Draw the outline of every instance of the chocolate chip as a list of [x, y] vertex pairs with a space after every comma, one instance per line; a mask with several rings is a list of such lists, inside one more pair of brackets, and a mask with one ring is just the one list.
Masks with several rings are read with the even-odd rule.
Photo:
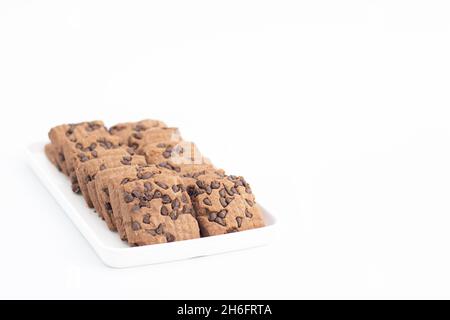
[[254, 202], [252, 200], [246, 199], [246, 203], [247, 202], [249, 206], [253, 207], [254, 206]]
[[128, 203], [132, 202], [134, 199], [134, 197], [129, 193], [125, 193], [124, 198], [125, 202]]
[[141, 192], [138, 190], [133, 190], [131, 194], [136, 198], [141, 198], [142, 196]]
[[131, 181], [130, 180], [129, 178], [125, 178], [121, 181], [121, 185], [123, 185]]
[[93, 122], [89, 122], [86, 127], [86, 131], [91, 132], [97, 130], [101, 128], [101, 125]]
[[67, 130], [65, 134], [67, 135], [65, 136], [69, 136], [73, 134], [74, 130], [74, 126], [71, 127]]
[[162, 206], [160, 211], [161, 215], [166, 216], [169, 214], [169, 210], [166, 208], [168, 207]]
[[210, 212], [208, 217], [209, 221], [213, 222], [214, 221], [215, 221], [217, 217], [217, 213], [213, 212]]
[[143, 199], [142, 198], [139, 202], [139, 206], [140, 208], [149, 207], [149, 202], [147, 200]]
[[205, 187], [205, 183], [204, 185], [203, 181], [198, 181], [196, 182], [197, 186], [201, 189], [204, 189]]
[[[194, 197], [197, 195], [197, 192], [195, 187], [191, 186], [190, 185], [187, 189], [187, 192], [189, 196]], [[183, 201], [183, 195], [184, 197], [185, 199], [185, 196], [183, 194], [182, 197], [182, 201], [184, 202], [186, 201]]]
[[167, 169], [172, 170], [172, 166], [171, 166], [166, 162], [161, 162], [163, 163], [159, 163], [158, 166], [162, 168], [166, 168]]
[[171, 219], [175, 221], [176, 219], [177, 221], [178, 216], [178, 212], [176, 211], [172, 211], [170, 214]]
[[167, 195], [163, 195], [162, 198], [162, 203], [164, 204], [168, 204], [172, 202], [171, 198]]
[[143, 217], [143, 223], [146, 224], [150, 224], [150, 216], [149, 214], [145, 214]]
[[180, 191], [180, 186], [178, 185], [173, 185], [172, 188], [173, 192], [176, 193]]
[[167, 159], [169, 159], [171, 156], [172, 155], [171, 152], [166, 151], [164, 152], [163, 152], [162, 156]]
[[147, 130], [147, 129], [144, 125], [138, 124], [137, 124], [134, 129], [134, 130], [138, 132]]
[[91, 155], [95, 158], [99, 157], [98, 156], [98, 154], [96, 150], [93, 150], [91, 153]]
[[106, 165], [104, 164], [103, 163], [100, 167], [101, 172], [102, 171], [107, 169]]
[[237, 228], [233, 228], [229, 230], [227, 230], [227, 233], [235, 233], [239, 231]]
[[253, 215], [249, 210], [247, 207], [245, 214], [247, 218], [252, 218], [253, 216]]
[[159, 148], [166, 148], [167, 145], [163, 143], [160, 143], [156, 146]]
[[77, 143], [75, 146], [77, 149], [82, 150], [83, 149], [83, 145], [81, 143]]
[[139, 140], [143, 138], [143, 134], [139, 132], [137, 132], [133, 134], [133, 137]]
[[158, 166], [162, 168], [167, 168], [165, 169], [172, 170], [178, 172], [182, 171], [181, 170], [181, 168], [179, 167], [174, 166], [167, 162], [161, 162], [163, 163], [159, 163]]
[[229, 196], [233, 196], [234, 194], [234, 192], [230, 189], [225, 189]]
[[174, 242], [176, 240], [175, 236], [171, 235], [173, 234], [167, 233], [166, 234], [166, 239], [168, 243]]
[[234, 199], [230, 197], [226, 197], [226, 200], [227, 204], [230, 204]]
[[226, 217], [228, 213], [228, 211], [226, 210], [222, 210], [218, 213], [218, 217], [222, 218], [226, 218]]
[[121, 161], [122, 164], [125, 165], [131, 165], [131, 156], [129, 159], [126, 157], [124, 157]]
[[147, 201], [151, 201], [153, 199], [153, 195], [148, 191], [146, 191], [145, 193], [144, 191], [143, 198], [143, 199]]
[[166, 186], [168, 185], [162, 182], [155, 182], [155, 184], [159, 186], [161, 188], [165, 190], [166, 190], [170, 187]]
[[174, 199], [172, 202], [172, 209], [177, 210], [180, 206], [180, 201], [178, 199]]
[[226, 190], [224, 189], [222, 189], [219, 191], [219, 195], [222, 197], [226, 197]]
[[210, 199], [209, 198], [205, 198], [203, 201], [204, 204], [210, 206], [212, 206], [212, 203]]
[[79, 158], [81, 162], [85, 162], [89, 160], [89, 158], [84, 154], [79, 154]]
[[206, 185], [205, 190], [208, 195], [211, 195], [212, 191], [212, 188], [208, 185]]
[[157, 189], [154, 193], [153, 198], [156, 199], [160, 198], [162, 197], [162, 193], [158, 190]]
[[141, 225], [137, 222], [135, 220], [132, 224], [132, 229], [133, 231], [137, 231], [141, 229]]
[[222, 207], [226, 207], [228, 206], [228, 202], [227, 202], [226, 198], [221, 197], [220, 200], [220, 204], [221, 202]]
[[129, 143], [129, 147], [133, 149], [133, 150], [137, 150], [139, 147], [140, 146], [136, 143]]
[[77, 194], [80, 194], [81, 192], [81, 190], [78, 184], [73, 184], [72, 187], [72, 191]]
[[220, 182], [216, 181], [212, 181], [214, 182], [211, 182], [211, 188], [214, 189], [219, 189], [220, 187]]
[[226, 226], [226, 224], [224, 220], [222, 218], [218, 217], [215, 219], [215, 221], [216, 223], [223, 226]]
[[143, 179], [144, 180], [152, 178], [154, 175], [155, 174], [150, 172], [146, 172], [144, 173], [140, 173], [138, 177], [139, 179]]
[[92, 151], [96, 149], [97, 145], [96, 143], [92, 143], [88, 148], [91, 152]]
[[242, 181], [239, 180], [235, 182], [235, 187], [237, 187], [244, 186], [242, 182]]
[[159, 224], [159, 225], [155, 230], [155, 231], [158, 235], [162, 235], [164, 232], [164, 228], [163, 224]]
[[130, 147], [128, 149], [127, 147], [127, 152], [131, 155], [135, 155], [135, 149], [134, 149]]
[[243, 220], [243, 218], [241, 217], [236, 217], [236, 221], [237, 221], [238, 228], [241, 228]]
[[140, 210], [141, 206], [139, 205], [134, 205], [131, 210], [133, 213], [138, 212]]
[[183, 193], [181, 197], [181, 201], [184, 203], [188, 203], [189, 202], [187, 197], [186, 194]]
[[145, 182], [144, 185], [145, 190], [148, 192], [152, 190], [153, 188], [152, 184], [148, 182]]

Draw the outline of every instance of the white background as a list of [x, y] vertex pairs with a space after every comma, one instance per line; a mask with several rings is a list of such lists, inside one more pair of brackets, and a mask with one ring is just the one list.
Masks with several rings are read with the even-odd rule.
[[[1, 173], [0, 298], [345, 298], [450, 298], [450, 112], [450, 7], [447, 1], [168, 1], [0, 1], [0, 131], [3, 142], [0, 158]], [[105, 267], [25, 163], [24, 150], [30, 142], [46, 139], [47, 130], [55, 124], [101, 118], [111, 125], [119, 121], [158, 118], [180, 128], [185, 138], [195, 141], [216, 165], [248, 178], [258, 198], [279, 220], [279, 236], [269, 247], [218, 256], [127, 270], [115, 270]]]

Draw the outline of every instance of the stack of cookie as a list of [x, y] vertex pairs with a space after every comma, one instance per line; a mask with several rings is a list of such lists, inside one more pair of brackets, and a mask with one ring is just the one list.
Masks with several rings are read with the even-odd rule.
[[155, 120], [145, 120], [137, 122], [117, 124], [108, 130], [102, 121], [96, 121], [62, 125], [52, 128], [49, 133], [50, 143], [45, 146], [45, 151], [50, 161], [62, 172], [70, 178], [73, 192], [82, 194], [88, 206], [94, 209], [112, 231], [117, 231], [121, 239], [133, 246], [140, 246], [213, 236], [263, 227], [264, 223], [261, 212], [250, 187], [244, 178], [225, 174], [223, 170], [215, 168], [207, 158], [203, 157], [194, 144], [183, 140], [177, 128], [167, 127], [163, 122]]

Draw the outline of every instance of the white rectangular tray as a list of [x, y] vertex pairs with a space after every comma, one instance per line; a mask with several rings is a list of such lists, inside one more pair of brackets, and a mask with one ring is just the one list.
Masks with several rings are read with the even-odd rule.
[[154, 264], [191, 258], [211, 255], [251, 248], [263, 246], [269, 243], [273, 236], [276, 222], [273, 216], [263, 209], [264, 218], [267, 226], [263, 228], [213, 237], [140, 247], [129, 247], [126, 242], [121, 241], [118, 235], [108, 229], [105, 223], [93, 211], [87, 207], [83, 198], [72, 192], [68, 178], [57, 170], [47, 159], [44, 152], [44, 143], [34, 143], [28, 147], [27, 152], [30, 165], [45, 186], [55, 198], [78, 229], [90, 244], [103, 262], [108, 266], [115, 268], [123, 268]]

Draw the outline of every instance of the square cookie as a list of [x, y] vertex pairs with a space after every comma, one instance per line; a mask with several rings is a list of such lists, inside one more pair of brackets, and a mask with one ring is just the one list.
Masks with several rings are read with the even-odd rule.
[[219, 178], [214, 175], [202, 175], [197, 178], [195, 187], [189, 190], [193, 204], [197, 214], [197, 218], [201, 231], [203, 237], [213, 236], [263, 227], [265, 226], [261, 210], [255, 201], [255, 198], [249, 185], [242, 177], [228, 176], [225, 178]]
[[118, 231], [122, 240], [126, 239], [126, 235], [122, 223], [122, 218], [120, 210], [120, 206], [117, 195], [118, 191], [123, 184], [140, 179], [152, 177], [155, 173], [160, 173], [164, 170], [152, 165], [136, 165], [132, 166], [124, 166], [106, 170], [98, 173], [95, 182], [98, 203], [94, 205], [96, 209], [104, 219], [110, 229], [114, 231]]
[[151, 178], [130, 182], [123, 185], [119, 192], [119, 199], [121, 207], [121, 213], [123, 217], [123, 223], [129, 244], [135, 246], [139, 246], [179, 241], [200, 238], [199, 226], [195, 218], [191, 202], [188, 195], [183, 186], [180, 178], [174, 175], [160, 174], [155, 174]]
[[109, 168], [113, 168], [122, 166], [141, 165], [147, 164], [144, 156], [132, 156], [125, 153], [125, 150], [123, 155], [115, 156], [111, 156], [94, 159], [81, 163], [76, 170], [77, 180], [80, 187], [82, 193], [89, 207], [93, 208], [92, 196], [96, 196], [96, 193], [91, 195], [88, 188], [89, 182], [91, 185], [95, 184], [95, 177], [98, 172], [105, 170]]
[[178, 128], [152, 128], [145, 131], [133, 133], [129, 139], [129, 147], [130, 147], [140, 154], [141, 152], [141, 148], [146, 145], [156, 143], [167, 141], [178, 142], [182, 140]]
[[206, 165], [211, 166], [210, 161], [202, 156], [199, 150], [194, 143], [183, 141], [163, 141], [165, 142], [160, 142], [143, 145], [140, 150], [141, 154], [145, 155], [147, 162], [180, 173], [183, 166], [184, 167]]
[[63, 150], [66, 161], [67, 169], [69, 174], [75, 171], [79, 164], [87, 161], [105, 156], [127, 154], [126, 149], [120, 147], [120, 139], [113, 136], [105, 137], [94, 134], [78, 139], [76, 143], [66, 144], [63, 146]]
[[68, 144], [75, 143], [79, 139], [91, 134], [104, 135], [108, 133], [102, 121], [91, 121], [89, 122], [85, 122], [74, 124], [65, 124], [54, 127], [50, 130], [48, 135], [54, 147], [56, 156], [55, 155], [55, 159], [62, 172], [69, 176], [69, 173], [66, 164], [65, 156], [63, 150], [63, 145]]
[[128, 146], [130, 141], [130, 137], [134, 134], [138, 133], [142, 133], [150, 129], [155, 128], [162, 128], [167, 127], [164, 122], [157, 120], [147, 119], [136, 122], [132, 122], [120, 123], [113, 126], [108, 130], [112, 135], [117, 136], [121, 139], [121, 143]]

